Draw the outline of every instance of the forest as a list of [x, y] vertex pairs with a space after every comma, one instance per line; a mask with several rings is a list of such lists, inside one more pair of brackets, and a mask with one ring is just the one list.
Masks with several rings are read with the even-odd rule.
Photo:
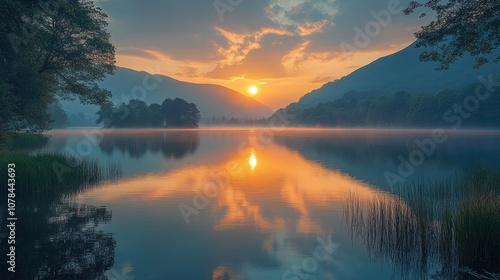
[[117, 107], [111, 102], [106, 103], [97, 113], [98, 117], [96, 123], [103, 125], [105, 128], [144, 127], [159, 127], [182, 128], [194, 128], [198, 127], [200, 116], [200, 112], [194, 103], [189, 103], [183, 99], [179, 98], [172, 99], [166, 98], [161, 105], [154, 102], [148, 106], [144, 101], [137, 99], [130, 100], [128, 104], [123, 103]]
[[322, 103], [297, 113], [292, 123], [296, 125], [307, 126], [344, 127], [439, 127], [447, 128], [451, 126], [455, 128], [462, 127], [476, 127], [491, 128], [500, 126], [500, 98], [498, 90], [490, 91], [484, 87], [478, 92], [478, 84], [471, 84], [461, 89], [455, 90], [443, 90], [434, 94], [424, 93], [413, 95], [405, 91], [398, 92], [391, 96], [374, 95], [370, 93], [352, 91], [345, 94], [341, 98], [331, 102]]

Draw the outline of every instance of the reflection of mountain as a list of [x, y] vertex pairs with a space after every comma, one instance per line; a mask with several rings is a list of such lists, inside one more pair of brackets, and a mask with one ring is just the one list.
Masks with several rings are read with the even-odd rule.
[[99, 141], [99, 146], [104, 153], [110, 155], [115, 149], [123, 153], [127, 153], [133, 158], [142, 158], [147, 152], [156, 153], [160, 153], [167, 159], [169, 158], [180, 159], [195, 152], [199, 144], [199, 135], [197, 131], [148, 131], [146, 134], [139, 131], [129, 130], [122, 130], [124, 131], [104, 132]]
[[[274, 137], [275, 142], [297, 151], [305, 157], [319, 163], [328, 168], [338, 169], [357, 178], [378, 186], [389, 191], [384, 175], [386, 171], [397, 173], [397, 169], [400, 162], [398, 157], [402, 156], [407, 159], [410, 153], [419, 147], [414, 143], [417, 139], [421, 140], [430, 138], [432, 131], [396, 131], [374, 130], [320, 130], [316, 133], [299, 135], [279, 134]], [[457, 132], [447, 131], [448, 139], [445, 143], [436, 145], [435, 152], [426, 157], [424, 163], [418, 167], [413, 175], [414, 179], [424, 175], [428, 179], [435, 177], [440, 177], [446, 173], [454, 172], [463, 169], [473, 169], [481, 166], [500, 167], [500, 151], [497, 147], [500, 136], [495, 132]]]

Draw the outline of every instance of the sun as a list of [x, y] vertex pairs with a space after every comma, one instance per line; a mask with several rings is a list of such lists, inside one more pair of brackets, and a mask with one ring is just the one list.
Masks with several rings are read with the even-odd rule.
[[250, 86], [248, 90], [250, 94], [254, 95], [257, 94], [258, 90], [259, 89], [255, 86]]

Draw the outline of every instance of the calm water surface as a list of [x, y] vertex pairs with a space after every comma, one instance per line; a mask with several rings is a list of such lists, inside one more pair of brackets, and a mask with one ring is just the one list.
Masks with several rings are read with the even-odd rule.
[[[97, 159], [103, 164], [113, 163], [121, 165], [123, 175], [120, 179], [106, 182], [84, 191], [75, 199], [76, 203], [106, 208], [111, 217], [97, 227], [102, 233], [110, 234], [116, 243], [115, 249], [109, 251], [114, 266], [106, 274], [112, 279], [360, 279], [398, 279], [402, 276], [397, 264], [390, 260], [374, 258], [365, 246], [350, 235], [343, 217], [343, 203], [351, 191], [369, 199], [376, 194], [383, 195], [392, 190], [385, 177], [388, 171], [397, 174], [403, 156], [406, 160], [418, 147], [414, 140], [430, 139], [432, 131], [348, 130], [294, 130], [272, 131], [268, 129], [228, 129], [222, 130], [178, 131], [144, 130], [102, 131], [67, 130], [50, 132], [51, 140], [46, 150], [73, 153], [77, 152], [89, 158]], [[448, 131], [446, 142], [436, 144], [435, 151], [427, 154], [407, 179], [442, 179], [459, 171], [483, 166], [500, 167], [500, 133], [483, 131], [467, 132]], [[440, 267], [439, 263], [431, 264], [425, 275], [433, 275]]]

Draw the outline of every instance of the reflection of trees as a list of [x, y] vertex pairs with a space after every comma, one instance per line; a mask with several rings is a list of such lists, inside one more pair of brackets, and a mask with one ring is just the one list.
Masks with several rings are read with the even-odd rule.
[[[299, 151], [306, 155], [312, 152], [319, 154], [328, 154], [343, 158], [347, 161], [355, 163], [362, 162], [373, 163], [380, 160], [397, 160], [399, 155], [408, 156], [410, 152], [420, 148], [414, 143], [417, 139], [422, 140], [431, 137], [431, 131], [409, 132], [362, 130], [358, 131], [352, 130], [339, 130], [338, 132], [330, 133], [319, 132], [312, 135], [303, 135], [299, 137], [287, 135], [275, 135], [274, 140], [278, 143]], [[471, 167], [494, 164], [499, 165], [500, 151], [497, 147], [499, 135], [476, 134], [472, 132], [465, 132], [461, 135], [454, 132], [448, 132], [448, 139], [445, 143], [436, 145], [435, 153], [426, 158], [425, 164], [434, 162], [441, 166], [455, 167], [458, 162], [462, 162]]]
[[[113, 266], [115, 242], [111, 233], [105, 233], [97, 229], [99, 224], [110, 222], [111, 214], [108, 210], [88, 205], [81, 205], [74, 203], [59, 203], [61, 204], [41, 205], [36, 208], [19, 210], [17, 215], [19, 219], [16, 223], [16, 268], [15, 279], [106, 279], [104, 273]], [[7, 254], [7, 246], [2, 245], [2, 256]], [[6, 263], [2, 261], [2, 270], [7, 271]], [[6, 238], [1, 242], [6, 243]]]
[[172, 158], [179, 159], [195, 152], [199, 144], [199, 135], [197, 131], [183, 131], [179, 132], [174, 131], [166, 132], [151, 131], [144, 133], [140, 132], [134, 133], [134, 131], [119, 131], [115, 132], [104, 132], [99, 144], [102, 151], [107, 154], [112, 154], [115, 149], [123, 153], [127, 153], [134, 158], [141, 158], [148, 152], [157, 153], [161, 152], [165, 158]]
[[500, 241], [497, 236], [500, 229], [500, 189], [498, 185], [500, 178], [500, 172], [485, 170], [479, 170], [459, 177], [436, 183], [427, 182], [406, 184], [399, 192], [401, 196], [394, 195], [376, 196], [368, 201], [361, 200], [356, 194], [351, 194], [344, 205], [345, 219], [351, 238], [361, 241], [366, 247], [374, 261], [387, 260], [393, 263], [403, 278], [426, 279], [432, 271], [435, 279], [474, 279], [469, 277], [474, 274], [492, 277], [478, 279], [500, 279]]
[[[115, 242], [112, 234], [98, 230], [98, 226], [111, 220], [111, 212], [102, 207], [98, 207], [70, 202], [72, 198], [86, 189], [93, 187], [100, 181], [106, 179], [106, 175], [93, 174], [100, 177], [91, 182], [67, 183], [64, 188], [44, 187], [29, 190], [20, 186], [16, 189], [16, 273], [6, 273], [8, 265], [5, 259], [10, 245], [7, 244], [6, 225], [6, 200], [0, 200], [0, 247], [2, 279], [106, 279], [104, 273], [113, 266]], [[37, 182], [39, 186], [49, 186], [42, 180]], [[5, 187], [1, 193], [7, 193]]]

